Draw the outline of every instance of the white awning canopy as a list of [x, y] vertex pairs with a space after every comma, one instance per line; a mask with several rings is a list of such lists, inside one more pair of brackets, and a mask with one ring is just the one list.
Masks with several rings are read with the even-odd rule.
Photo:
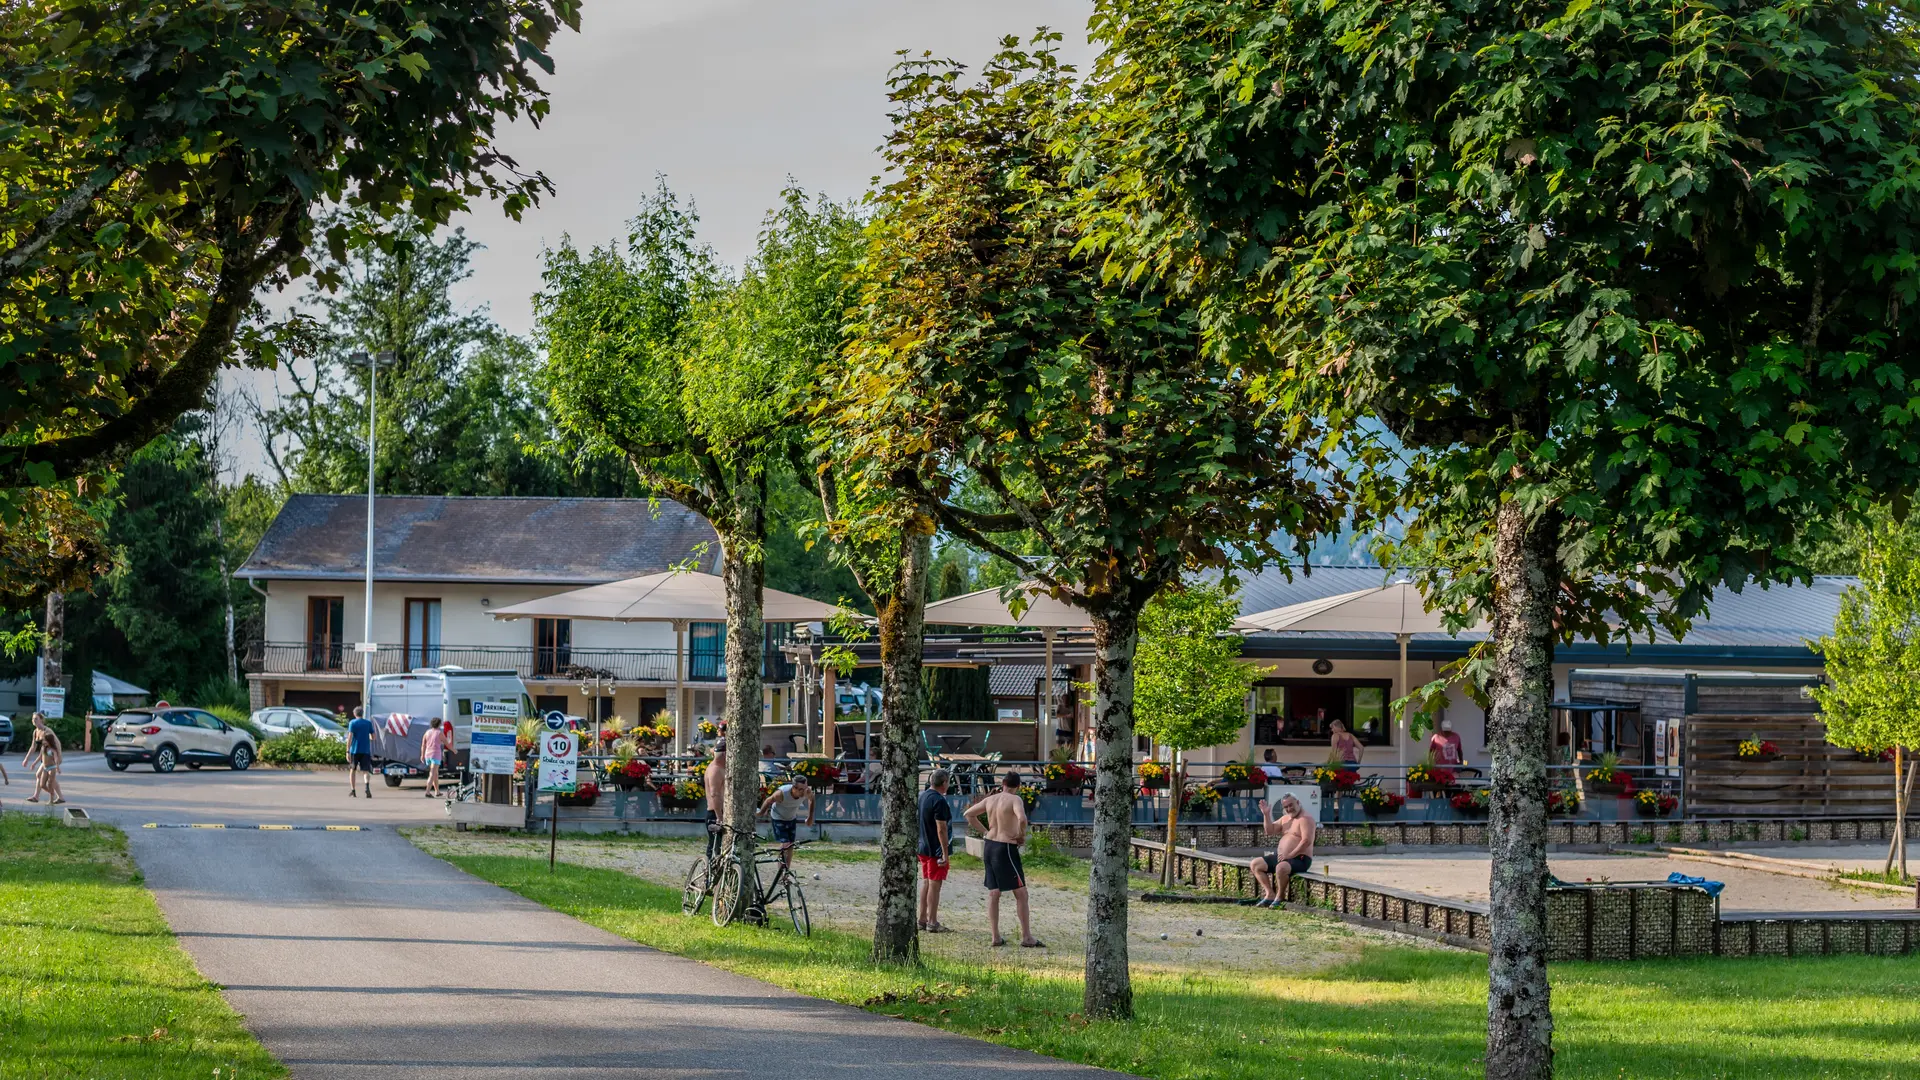
[[[725, 622], [727, 611], [723, 581], [719, 576], [705, 573], [668, 571], [569, 591], [492, 610], [494, 618], [513, 619], [530, 617], [617, 621], [674, 621]], [[763, 591], [763, 621], [770, 623], [803, 623], [830, 620], [838, 609], [833, 605], [769, 588]]]
[[[1236, 628], [1245, 632], [1274, 631], [1313, 632], [1339, 631], [1388, 633], [1398, 636], [1449, 632], [1440, 612], [1429, 610], [1417, 585], [1403, 580], [1381, 587], [1336, 595], [1242, 616], [1235, 623]], [[1463, 629], [1463, 633], [1489, 633], [1491, 626], [1483, 620]]]
[[1001, 597], [999, 588], [989, 588], [928, 604], [925, 610], [925, 622], [929, 624], [959, 626], [1021, 627], [1036, 629], [1086, 629], [1090, 627], [1090, 619], [1084, 610], [1050, 597], [1036, 584], [1029, 583], [1021, 586], [1029, 603], [1022, 614], [1016, 617]]

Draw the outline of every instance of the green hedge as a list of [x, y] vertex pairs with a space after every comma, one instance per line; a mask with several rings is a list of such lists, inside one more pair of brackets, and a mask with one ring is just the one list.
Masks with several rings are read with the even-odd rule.
[[232, 726], [247, 732], [259, 743], [264, 739], [260, 729], [250, 721], [250, 716], [244, 710], [227, 704], [216, 704], [206, 707], [206, 711]]
[[323, 739], [309, 732], [301, 731], [262, 743], [259, 755], [262, 762], [273, 764], [344, 764], [347, 759], [345, 743], [337, 740]]

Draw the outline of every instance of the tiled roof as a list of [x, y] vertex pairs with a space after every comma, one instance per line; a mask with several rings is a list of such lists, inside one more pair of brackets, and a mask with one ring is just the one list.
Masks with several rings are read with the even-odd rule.
[[[589, 585], [659, 572], [704, 552], [703, 570], [717, 566], [719, 550], [714, 531], [706, 521], [683, 506], [667, 500], [503, 497], [379, 496], [375, 510], [375, 578], [381, 580]], [[291, 496], [237, 576], [242, 578], [347, 580], [363, 577], [366, 536], [366, 496], [304, 494]]]
[[[1002, 664], [993, 664], [989, 669], [990, 691], [991, 696], [1018, 697], [1033, 697], [1039, 687], [1045, 668], [1044, 664]], [[1071, 677], [1071, 668], [1064, 665], [1056, 665], [1056, 678], [1060, 689], [1064, 692]]]

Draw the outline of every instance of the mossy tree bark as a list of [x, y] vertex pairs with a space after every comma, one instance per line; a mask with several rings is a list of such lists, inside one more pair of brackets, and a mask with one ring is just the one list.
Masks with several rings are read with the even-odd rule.
[[1492, 763], [1489, 998], [1486, 1073], [1488, 1080], [1550, 1080], [1552, 1073], [1552, 1022], [1546, 962], [1547, 818], [1547, 757], [1557, 570], [1556, 533], [1551, 518], [1528, 512], [1518, 500], [1508, 500], [1499, 508], [1495, 539], [1494, 668], [1487, 728]]
[[1087, 912], [1084, 1011], [1088, 1018], [1131, 1018], [1133, 1006], [1128, 959], [1128, 860], [1131, 837], [1134, 679], [1134, 660], [1138, 637], [1138, 609], [1118, 605], [1094, 612], [1092, 619], [1095, 649], [1094, 682], [1095, 769], [1094, 828]]
[[740, 478], [732, 487], [733, 501], [724, 517], [722, 576], [727, 602], [726, 640], [724, 646], [726, 669], [727, 823], [742, 831], [735, 837], [735, 852], [750, 860], [753, 850], [753, 823], [759, 800], [759, 755], [763, 717], [763, 600], [765, 572], [763, 554], [766, 520], [764, 483], [754, 478]]
[[919, 959], [916, 884], [918, 822], [917, 787], [924, 621], [928, 571], [932, 561], [931, 534], [915, 529], [902, 542], [896, 575], [889, 596], [873, 597], [877, 613], [883, 694], [881, 802], [882, 806], [882, 861], [872, 956], [877, 963], [907, 964]]

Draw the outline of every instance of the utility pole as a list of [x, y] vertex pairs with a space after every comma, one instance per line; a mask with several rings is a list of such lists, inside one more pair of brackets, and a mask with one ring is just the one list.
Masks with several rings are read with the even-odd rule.
[[372, 626], [373, 619], [375, 539], [375, 468], [377, 456], [376, 428], [377, 370], [382, 361], [392, 364], [394, 354], [388, 350], [373, 354], [357, 353], [351, 358], [357, 363], [364, 363], [368, 369], [368, 399], [366, 540], [363, 637], [360, 645], [363, 661], [363, 686], [362, 701], [367, 717], [371, 719], [371, 685], [376, 647]]

